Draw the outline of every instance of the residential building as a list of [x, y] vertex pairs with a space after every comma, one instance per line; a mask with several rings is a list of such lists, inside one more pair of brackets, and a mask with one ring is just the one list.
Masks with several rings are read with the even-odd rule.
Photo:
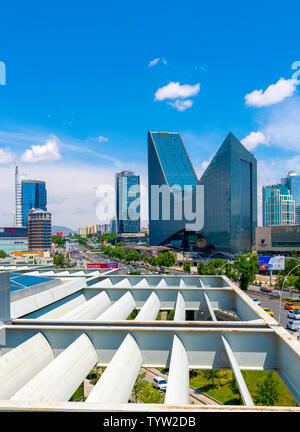
[[287, 186], [280, 184], [277, 185], [263, 186], [262, 190], [263, 218], [263, 226], [284, 225], [295, 225], [295, 201], [292, 196], [290, 191]]
[[[182, 200], [185, 187], [192, 193], [195, 189], [198, 180], [179, 132], [153, 131], [148, 132], [148, 193], [149, 215], [149, 245], [165, 245], [169, 244], [181, 248], [188, 248], [190, 232], [186, 230], [186, 224], [192, 222], [185, 219], [184, 211], [181, 211], [181, 217], [176, 217], [174, 205], [177, 196]], [[154, 198], [153, 191], [158, 187], [160, 190], [158, 198]], [[164, 188], [166, 195], [163, 193]]]
[[136, 233], [140, 232], [140, 176], [131, 171], [122, 171], [121, 173], [117, 173], [115, 177], [116, 203], [116, 231], [119, 233]]
[[51, 213], [41, 209], [31, 209], [28, 214], [28, 243], [30, 251], [46, 251], [51, 249]]
[[28, 251], [28, 231], [26, 227], [0, 227], [0, 250], [3, 250], [9, 255], [14, 252], [21, 251]]
[[204, 239], [217, 251], [221, 251], [233, 254], [249, 251], [255, 243], [255, 229], [257, 225], [257, 162], [253, 154], [248, 151], [232, 133], [229, 133], [225, 140], [212, 160], [202, 176], [199, 183], [204, 186], [204, 227], [201, 233]]

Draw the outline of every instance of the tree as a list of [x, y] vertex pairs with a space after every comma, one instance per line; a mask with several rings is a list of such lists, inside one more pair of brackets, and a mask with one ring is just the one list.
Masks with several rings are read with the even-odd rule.
[[191, 266], [190, 262], [184, 262], [183, 265], [183, 270], [186, 272], [190, 273], [191, 271]]
[[233, 394], [237, 394], [239, 397], [239, 401], [241, 404], [241, 397], [238, 385], [236, 380], [234, 376], [233, 376], [231, 380], [229, 382], [229, 387]]
[[7, 254], [6, 253], [4, 250], [0, 250], [0, 258], [5, 258], [9, 255]]
[[273, 371], [269, 371], [265, 379], [257, 384], [257, 390], [254, 399], [255, 404], [265, 406], [273, 406], [279, 398], [279, 382]]
[[249, 284], [254, 281], [256, 273], [258, 272], [258, 256], [253, 254], [249, 254], [245, 255], [239, 255], [234, 258], [234, 265], [239, 274], [240, 289], [246, 290]]
[[159, 266], [169, 267], [173, 266], [176, 262], [176, 254], [173, 253], [169, 251], [165, 251], [167, 252], [163, 252], [159, 253], [159, 254], [156, 261]]
[[205, 271], [206, 266], [205, 265], [201, 260], [199, 263], [198, 261], [197, 267], [197, 271], [199, 275], [204, 275], [206, 274]]
[[203, 374], [205, 378], [209, 381], [211, 380], [212, 382], [212, 386], [215, 387], [215, 378], [219, 378], [220, 375], [218, 370], [210, 369], [212, 370], [204, 370]]
[[63, 267], [66, 265], [65, 258], [66, 257], [62, 254], [61, 253], [54, 255], [53, 259], [54, 265], [58, 266]]
[[143, 387], [144, 379], [146, 375], [146, 372], [143, 373], [138, 375], [138, 376], [135, 382], [134, 386], [132, 390], [132, 392], [135, 397], [135, 402], [137, 402], [138, 395], [139, 395]]

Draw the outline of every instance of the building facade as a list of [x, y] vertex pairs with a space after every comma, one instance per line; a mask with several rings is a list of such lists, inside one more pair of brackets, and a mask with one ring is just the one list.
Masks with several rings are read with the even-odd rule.
[[39, 209], [47, 211], [47, 198], [46, 185], [44, 181], [30, 180], [22, 180], [21, 183], [22, 208], [22, 226], [28, 226], [28, 214], [31, 209]]
[[23, 227], [0, 227], [0, 250], [4, 250], [5, 253], [9, 255], [13, 253], [11, 252], [24, 251], [24, 252], [28, 251], [28, 232], [27, 228]]
[[300, 176], [295, 173], [297, 172], [293, 171], [290, 171], [287, 176], [286, 178], [281, 179], [281, 183], [286, 186], [287, 186], [291, 194], [293, 199], [295, 202], [295, 224], [300, 224]]
[[[156, 132], [148, 132], [148, 193], [149, 215], [149, 243], [151, 246], [171, 244], [173, 246], [180, 248], [189, 248], [188, 239], [190, 234], [186, 229], [186, 224], [192, 222], [186, 220], [183, 210], [181, 218], [177, 218], [174, 212], [174, 194], [172, 190], [178, 189], [181, 199], [185, 187], [193, 193], [197, 184], [198, 180], [195, 172], [179, 132], [154, 131]], [[155, 187], [162, 190], [165, 185], [166, 198], [161, 192], [157, 201], [152, 194]], [[167, 216], [163, 212], [170, 212]], [[170, 201], [167, 196], [169, 193]]]
[[284, 225], [295, 225], [295, 201], [292, 196], [287, 186], [278, 184], [280, 185], [263, 186], [262, 190], [263, 204], [263, 226]]
[[140, 232], [140, 176], [131, 171], [121, 171], [123, 172], [115, 174], [116, 207], [116, 233], [136, 233]]
[[16, 208], [15, 217], [15, 226], [18, 227], [22, 227], [23, 220], [22, 217], [22, 192], [21, 179], [19, 173], [18, 167], [16, 165], [15, 172], [15, 204]]
[[39, 209], [30, 209], [28, 216], [28, 245], [30, 251], [47, 251], [51, 249], [51, 234], [52, 230], [51, 225], [51, 215], [49, 212]]
[[278, 254], [289, 255], [291, 251], [296, 251], [300, 252], [300, 225], [288, 225], [284, 226], [279, 226], [256, 227], [256, 250], [258, 253], [266, 255], [271, 254]]
[[230, 132], [202, 176], [199, 183], [204, 185], [204, 228], [202, 232], [204, 238], [216, 251], [222, 251], [233, 254], [249, 251], [255, 243], [255, 229], [257, 225], [257, 162], [255, 158], [238, 140], [231, 132]]

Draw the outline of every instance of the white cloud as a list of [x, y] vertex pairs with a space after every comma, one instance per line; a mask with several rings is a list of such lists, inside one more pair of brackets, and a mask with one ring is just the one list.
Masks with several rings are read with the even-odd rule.
[[162, 101], [169, 99], [173, 100], [178, 98], [183, 99], [197, 95], [200, 89], [200, 84], [198, 83], [194, 85], [184, 84], [181, 85], [179, 82], [170, 82], [170, 83], [163, 87], [158, 89], [155, 94], [155, 100]]
[[186, 110], [187, 109], [192, 107], [193, 103], [193, 101], [189, 99], [183, 100], [178, 99], [173, 102], [166, 102], [174, 108], [181, 112]]
[[102, 142], [108, 142], [109, 140], [109, 138], [103, 136], [99, 136], [97, 139], [97, 141]]
[[7, 165], [13, 162], [14, 158], [13, 154], [7, 149], [4, 149], [0, 148], [0, 165]]
[[59, 140], [55, 135], [51, 135], [50, 137], [44, 145], [32, 145], [31, 148], [26, 150], [21, 157], [22, 162], [30, 163], [45, 162], [49, 162], [61, 159], [61, 155], [59, 151]]
[[293, 79], [288, 79], [280, 78], [277, 83], [270, 85], [264, 92], [262, 89], [253, 91], [245, 96], [246, 105], [259, 107], [272, 105], [280, 102], [284, 100], [284, 99], [293, 95], [296, 89], [297, 82]]
[[160, 58], [155, 58], [155, 59], [149, 62], [148, 67], [150, 67], [154, 66], [159, 62]]
[[252, 150], [260, 144], [266, 144], [266, 146], [269, 142], [268, 138], [260, 131], [256, 132], [252, 132], [247, 136], [243, 139], [242, 138], [241, 142], [248, 150]]
[[167, 65], [167, 61], [164, 57], [162, 60], [163, 65], [164, 64]]

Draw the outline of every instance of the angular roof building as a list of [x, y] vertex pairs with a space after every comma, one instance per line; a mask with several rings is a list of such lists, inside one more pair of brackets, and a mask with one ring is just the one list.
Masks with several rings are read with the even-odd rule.
[[217, 250], [228, 252], [233, 254], [249, 250], [255, 243], [255, 230], [257, 223], [257, 162], [255, 158], [240, 142], [231, 132], [230, 132], [202, 176], [199, 183], [204, 185], [204, 228], [202, 233], [206, 240]]

